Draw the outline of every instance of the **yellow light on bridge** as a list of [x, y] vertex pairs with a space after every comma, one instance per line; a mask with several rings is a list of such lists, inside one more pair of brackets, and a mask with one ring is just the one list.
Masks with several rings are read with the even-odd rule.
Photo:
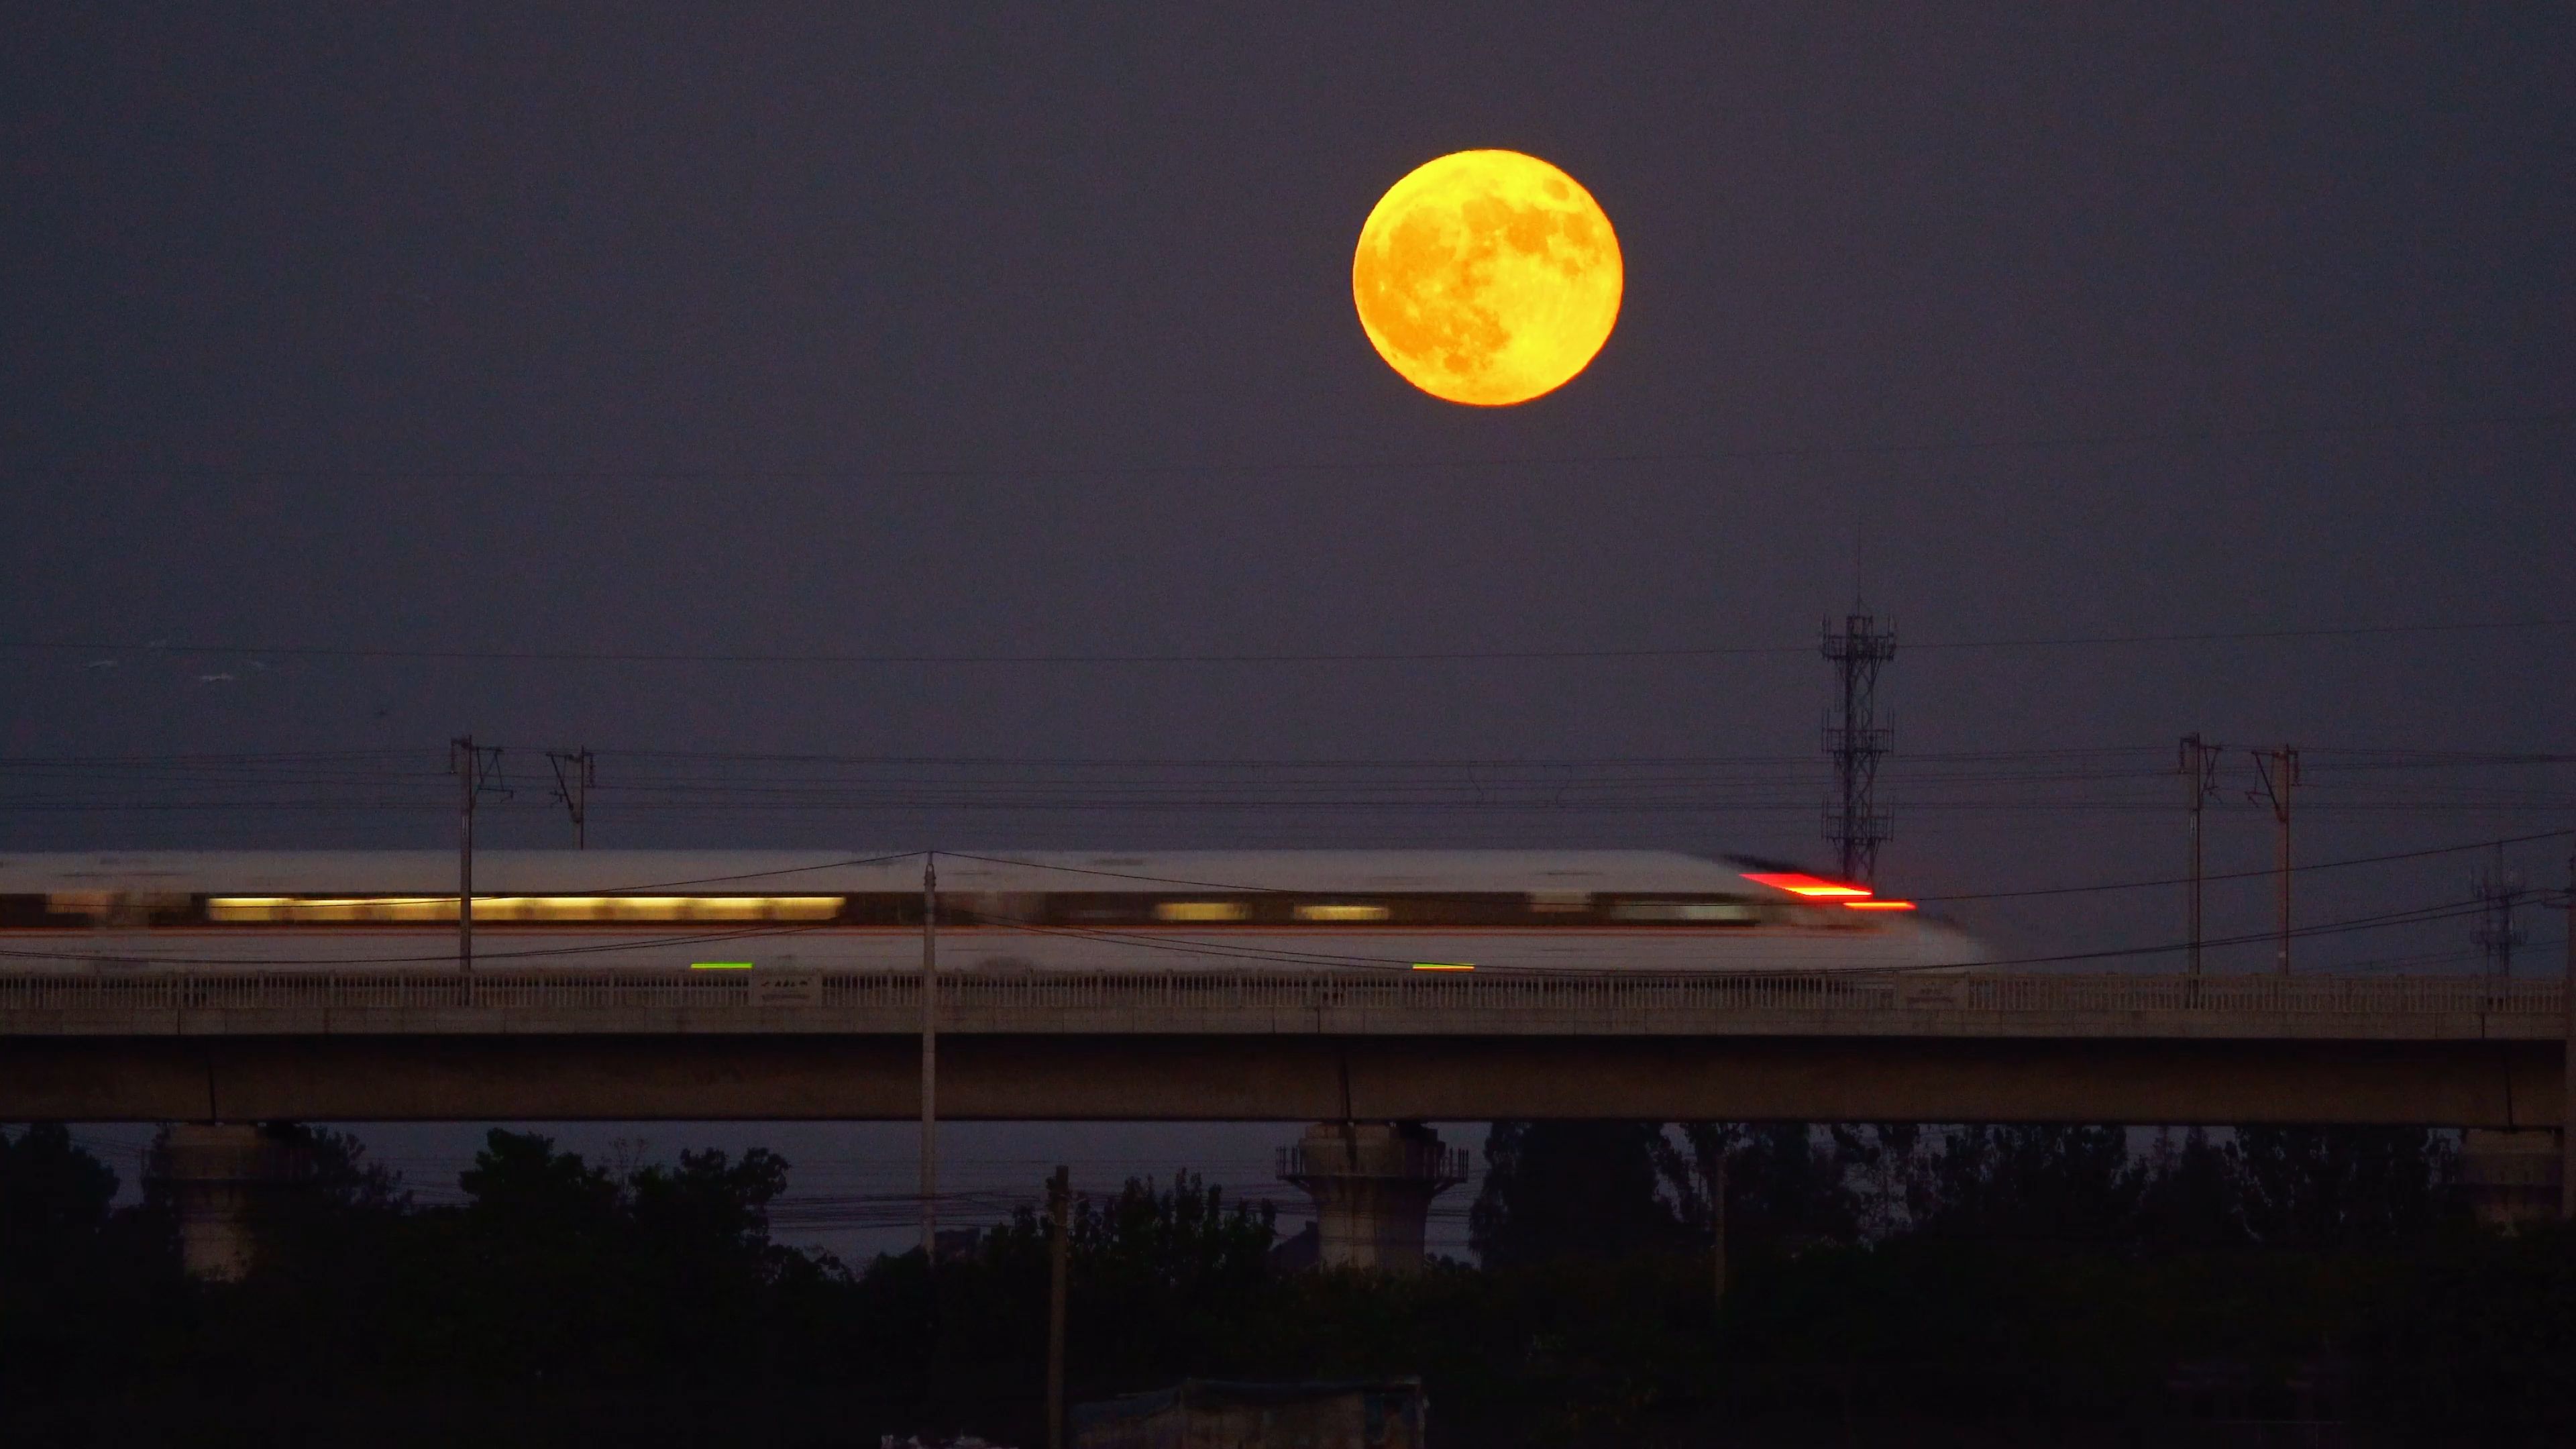
[[1157, 921], [1180, 923], [1238, 922], [1248, 918], [1248, 908], [1243, 902], [1226, 901], [1159, 902], [1153, 910]]
[[1475, 969], [1473, 963], [1416, 962], [1411, 965], [1412, 971], [1471, 971]]

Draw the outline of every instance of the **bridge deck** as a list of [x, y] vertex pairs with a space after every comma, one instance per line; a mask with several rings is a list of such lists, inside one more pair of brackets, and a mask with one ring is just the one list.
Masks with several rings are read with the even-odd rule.
[[[2556, 1125], [2566, 1106], [2559, 985], [2462, 979], [2074, 976], [1617, 976], [1209, 974], [945, 978], [941, 985], [941, 1115], [982, 1120], [1236, 1120], [1574, 1118], [1681, 1120], [2336, 1122], [2519, 1127]], [[0, 976], [0, 1120], [529, 1120], [902, 1119], [919, 1113], [919, 978], [908, 974], [555, 972]]]
[[[2560, 983], [2459, 978], [2071, 975], [1630, 975], [1189, 973], [1103, 976], [952, 976], [941, 979], [940, 1031], [961, 1035], [1420, 1036], [1717, 1037], [1744, 1036], [2454, 1041], [2558, 1039], [2567, 1031]], [[0, 977], [0, 1037], [784, 1034], [909, 1035], [920, 1029], [920, 978], [912, 974], [801, 972], [558, 972], [149, 973]]]

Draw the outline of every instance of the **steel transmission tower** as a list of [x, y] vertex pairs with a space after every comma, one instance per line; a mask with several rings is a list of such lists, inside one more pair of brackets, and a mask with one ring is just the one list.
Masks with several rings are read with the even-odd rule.
[[2472, 938], [2486, 956], [2491, 974], [2499, 979], [2511, 977], [2515, 949], [2528, 942], [2528, 933], [2515, 925], [2514, 914], [2526, 892], [2522, 873], [2505, 868], [2502, 847], [2497, 846], [2493, 866], [2472, 872], [2471, 888], [2481, 904], [2481, 921]]
[[1824, 730], [1825, 751], [1835, 764], [1836, 796], [1826, 807], [1825, 835], [1835, 845], [1840, 879], [1874, 888], [1879, 848], [1890, 836], [1890, 818], [1874, 807], [1874, 786], [1880, 758], [1892, 751], [1892, 728], [1878, 724], [1875, 697], [1880, 667], [1894, 656], [1896, 636], [1892, 628], [1880, 630], [1873, 616], [1858, 612], [1847, 615], [1838, 630], [1830, 619], [1823, 627], [1822, 655], [1838, 669], [1839, 694]]

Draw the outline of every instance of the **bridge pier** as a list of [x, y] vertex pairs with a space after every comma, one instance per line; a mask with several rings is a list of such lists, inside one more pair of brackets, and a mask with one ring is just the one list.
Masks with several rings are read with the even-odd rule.
[[2484, 1226], [2514, 1228], [2523, 1224], [2556, 1220], [2561, 1214], [2562, 1133], [2556, 1129], [2530, 1128], [2518, 1130], [2469, 1129], [2464, 1133], [2459, 1162], [2460, 1179], [2476, 1219]]
[[237, 1281], [247, 1275], [256, 1256], [259, 1218], [276, 1193], [297, 1179], [296, 1151], [253, 1124], [227, 1123], [171, 1123], [161, 1147], [160, 1169], [170, 1188], [179, 1235], [183, 1268], [189, 1275], [219, 1281]]
[[1424, 1260], [1428, 1209], [1434, 1197], [1467, 1178], [1467, 1153], [1444, 1146], [1435, 1132], [1418, 1123], [1326, 1123], [1311, 1125], [1298, 1144], [1280, 1150], [1279, 1177], [1311, 1195], [1317, 1210], [1319, 1261], [1321, 1266], [1403, 1273], [1419, 1272]]

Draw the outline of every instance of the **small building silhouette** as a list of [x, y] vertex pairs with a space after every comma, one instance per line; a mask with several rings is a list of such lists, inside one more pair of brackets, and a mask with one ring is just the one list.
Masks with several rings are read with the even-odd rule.
[[1425, 1442], [1426, 1402], [1419, 1377], [1373, 1380], [1285, 1382], [1186, 1380], [1174, 1388], [1076, 1406], [1071, 1413], [1074, 1449], [1421, 1449]]

